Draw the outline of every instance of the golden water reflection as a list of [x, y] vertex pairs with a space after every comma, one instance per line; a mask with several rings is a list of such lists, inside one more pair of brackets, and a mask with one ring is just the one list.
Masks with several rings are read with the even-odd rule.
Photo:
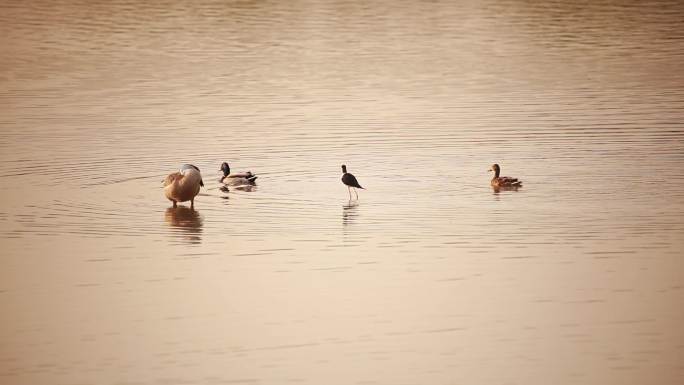
[[170, 207], [165, 210], [165, 222], [174, 230], [173, 234], [187, 242], [194, 244], [199, 244], [201, 241], [201, 237], [203, 222], [203, 220], [199, 212], [191, 208], [183, 206], [176, 207]]
[[343, 225], [349, 225], [353, 223], [357, 219], [358, 215], [358, 209], [359, 203], [358, 201], [350, 200], [348, 203], [342, 206], [342, 213]]

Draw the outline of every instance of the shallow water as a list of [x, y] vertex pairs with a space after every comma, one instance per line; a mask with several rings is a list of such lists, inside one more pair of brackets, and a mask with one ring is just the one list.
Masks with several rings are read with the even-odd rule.
[[[564, 3], [515, 1], [473, 2], [207, 2], [197, 6], [179, 2], [4, 2], [0, 7], [0, 170], [2, 267], [0, 271], [0, 384], [218, 384], [222, 383], [393, 384], [676, 384], [684, 377], [684, 262], [684, 122], [684, 7], [677, 1]], [[186, 205], [174, 210], [164, 198], [159, 181], [187, 161], [201, 168], [206, 183], [192, 212]], [[218, 167], [227, 160], [235, 171], [251, 170], [260, 176], [254, 191], [220, 191]], [[492, 191], [487, 170], [494, 161], [525, 184], [519, 191]], [[365, 188], [353, 202], [339, 179], [343, 162]]]

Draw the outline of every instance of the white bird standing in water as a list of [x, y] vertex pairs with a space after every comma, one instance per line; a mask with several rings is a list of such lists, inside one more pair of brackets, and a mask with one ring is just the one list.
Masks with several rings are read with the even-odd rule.
[[179, 171], [168, 175], [163, 181], [164, 191], [166, 198], [173, 202], [173, 207], [177, 207], [177, 202], [191, 201], [191, 208], [194, 209], [194, 198], [198, 195], [200, 188], [204, 186], [200, 170], [196, 166], [189, 164], [184, 164]]

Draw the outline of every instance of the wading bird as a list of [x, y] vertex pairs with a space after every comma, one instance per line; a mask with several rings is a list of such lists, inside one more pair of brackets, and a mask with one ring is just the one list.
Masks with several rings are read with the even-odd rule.
[[356, 195], [356, 199], [358, 200], [358, 194], [356, 190], [358, 188], [364, 189], [359, 183], [356, 178], [355, 176], [350, 173], [348, 173], [346, 169], [346, 165], [341, 165], [342, 169], [343, 175], [341, 179], [344, 184], [348, 187], [349, 191], [350, 200], [352, 199], [351, 194], [351, 188], [354, 188], [354, 191]]

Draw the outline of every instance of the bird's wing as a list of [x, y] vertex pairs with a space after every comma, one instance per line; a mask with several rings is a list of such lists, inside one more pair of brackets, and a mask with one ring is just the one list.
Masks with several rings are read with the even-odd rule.
[[253, 176], [254, 175], [250, 172], [245, 172], [247, 173], [241, 173], [231, 174], [226, 177], [230, 178], [249, 178]]
[[342, 179], [343, 183], [349, 186], [353, 187], [362, 188], [354, 175], [348, 173], [344, 175]]
[[165, 187], [173, 183], [174, 181], [179, 179], [182, 178], [182, 174], [179, 172], [174, 172], [176, 173], [169, 174], [163, 181], [163, 186]]
[[522, 183], [522, 181], [520, 181], [516, 178], [511, 177], [507, 177], [503, 176], [505, 177], [499, 177], [500, 181], [499, 183], [503, 185], [521, 185]]

